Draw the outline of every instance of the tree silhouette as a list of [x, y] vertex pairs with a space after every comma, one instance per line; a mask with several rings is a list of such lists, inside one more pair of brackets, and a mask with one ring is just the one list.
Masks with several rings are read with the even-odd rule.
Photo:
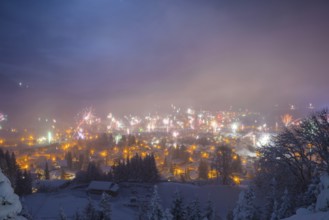
[[45, 175], [45, 179], [48, 180], [50, 179], [49, 169], [48, 166], [48, 162], [46, 162], [45, 167], [44, 173]]

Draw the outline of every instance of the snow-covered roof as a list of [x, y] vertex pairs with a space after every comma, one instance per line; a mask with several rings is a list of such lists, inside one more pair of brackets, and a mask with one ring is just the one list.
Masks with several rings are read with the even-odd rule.
[[107, 191], [111, 191], [115, 192], [119, 190], [119, 186], [116, 184], [112, 182], [106, 181], [93, 181], [89, 184], [88, 189], [89, 190], [96, 190]]
[[116, 192], [119, 190], [119, 186], [116, 184], [114, 184], [111, 189], [111, 191]]

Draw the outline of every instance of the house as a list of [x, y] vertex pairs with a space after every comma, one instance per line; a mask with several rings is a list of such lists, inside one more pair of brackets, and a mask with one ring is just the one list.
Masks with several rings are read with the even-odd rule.
[[120, 187], [116, 184], [112, 182], [106, 181], [91, 181], [87, 189], [88, 194], [89, 193], [96, 194], [101, 194], [104, 192], [112, 196], [117, 196], [119, 188]]

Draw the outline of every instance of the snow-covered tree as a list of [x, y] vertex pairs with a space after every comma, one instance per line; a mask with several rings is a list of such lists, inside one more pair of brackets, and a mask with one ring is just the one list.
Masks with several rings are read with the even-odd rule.
[[169, 209], [167, 209], [164, 211], [164, 215], [163, 220], [172, 220], [173, 218], [173, 217]]
[[186, 216], [185, 216], [188, 220], [192, 214], [192, 209], [191, 204], [190, 204], [186, 206], [185, 211]]
[[160, 220], [164, 217], [163, 208], [162, 209], [160, 198], [158, 194], [157, 187], [158, 186], [154, 186], [154, 190], [153, 195], [150, 202], [148, 216], [149, 220]]
[[254, 196], [254, 191], [249, 187], [246, 191], [242, 191], [239, 196], [239, 198], [236, 206], [233, 211], [233, 219], [236, 220], [252, 220], [257, 219], [257, 211], [254, 204], [255, 194]]
[[176, 191], [174, 195], [173, 202], [172, 200], [171, 213], [173, 218], [171, 219], [176, 220], [180, 220], [185, 219], [185, 208], [183, 202], [183, 200], [179, 192], [180, 191]]
[[315, 206], [315, 211], [329, 211], [329, 175], [326, 173], [320, 177], [320, 181], [319, 185], [320, 191], [319, 195], [317, 196], [317, 200]]
[[81, 215], [79, 210], [78, 209], [74, 215], [74, 220], [83, 220], [83, 217]]
[[97, 219], [97, 212], [95, 207], [92, 202], [90, 198], [88, 198], [88, 202], [85, 208], [83, 213], [84, 219], [85, 220], [93, 220]]
[[1, 168], [0, 171], [0, 220], [13, 219], [17, 218], [17, 215], [21, 212], [22, 208], [19, 198], [14, 192], [10, 182], [8, 178], [3, 174]]
[[270, 185], [270, 189], [266, 197], [266, 199], [264, 209], [264, 219], [271, 219], [273, 212], [276, 212], [274, 205], [277, 201], [276, 196], [277, 198], [277, 182], [275, 178], [272, 178]]
[[140, 202], [139, 205], [138, 209], [137, 218], [139, 220], [147, 219], [148, 217], [149, 205], [147, 202]]
[[287, 188], [286, 188], [283, 195], [281, 199], [281, 203], [278, 212], [278, 219], [280, 219], [288, 217], [292, 215], [293, 213], [293, 207], [291, 199]]
[[196, 198], [188, 205], [186, 213], [187, 217], [187, 219], [192, 220], [200, 220], [202, 216], [201, 213], [200, 206], [198, 198]]
[[100, 205], [100, 215], [103, 217], [100, 219], [105, 220], [111, 220], [111, 214], [112, 210], [111, 212], [110, 196], [106, 193], [103, 192], [100, 202], [99, 207]]
[[59, 217], [60, 215], [60, 220], [67, 220], [67, 217], [62, 207], [60, 209]]
[[213, 206], [213, 202], [210, 200], [208, 200], [206, 204], [204, 216], [207, 220], [213, 220], [215, 216], [215, 214]]
[[[286, 186], [294, 197], [298, 195], [304, 194], [311, 181], [314, 176], [314, 169], [329, 173], [329, 137], [329, 122], [328, 118], [329, 110], [325, 108], [325, 110], [314, 113], [308, 117], [303, 119], [300, 123], [285, 128], [278, 134], [272, 138], [272, 143], [259, 149], [260, 156], [259, 161], [259, 171], [256, 176], [264, 177], [259, 185], [265, 192], [270, 182], [269, 176], [275, 176], [278, 182], [279, 191], [283, 191]], [[310, 200], [306, 200], [306, 204], [296, 204], [299, 205], [306, 206], [308, 201], [312, 201], [311, 204], [314, 202], [314, 198]], [[294, 198], [294, 201], [301, 203], [303, 199]]]
[[[285, 188], [289, 189], [289, 193], [291, 197], [291, 211], [295, 210], [299, 207], [303, 207], [305, 211], [324, 211], [329, 210], [329, 197], [326, 196], [327, 192], [323, 192], [315, 182], [318, 182], [317, 177], [320, 177], [319, 172], [329, 173], [329, 119], [328, 121], [329, 110], [327, 109], [317, 112], [306, 118], [296, 125], [292, 125], [284, 129], [272, 139], [271, 144], [263, 147], [259, 149], [260, 156], [257, 165], [259, 167], [255, 181], [255, 185], [259, 187], [259, 192], [265, 194], [264, 192], [270, 192], [271, 177], [275, 177], [278, 183], [277, 193], [271, 195], [268, 193], [268, 202], [261, 205], [264, 211], [263, 219], [269, 219], [273, 213], [274, 201], [280, 202], [277, 196], [282, 194]], [[328, 191], [329, 196], [329, 189], [323, 189]], [[281, 205], [279, 205], [279, 210], [281, 209]], [[263, 207], [267, 204], [266, 208]]]
[[319, 182], [320, 184], [320, 176], [316, 171], [314, 175], [312, 178], [311, 182], [308, 186], [307, 190], [304, 194], [303, 197], [303, 201], [302, 206], [308, 206], [308, 209], [313, 210], [315, 209], [315, 204], [318, 196], [320, 192], [320, 187]]

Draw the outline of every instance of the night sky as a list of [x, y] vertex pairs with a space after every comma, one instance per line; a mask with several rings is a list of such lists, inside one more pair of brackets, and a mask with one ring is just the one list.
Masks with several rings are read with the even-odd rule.
[[99, 115], [105, 115], [110, 111], [118, 114], [156, 110], [160, 111], [172, 104], [210, 109], [226, 109], [230, 106], [266, 111], [275, 105], [286, 106], [290, 104], [306, 105], [311, 102], [316, 106], [327, 106], [329, 99], [329, 4], [324, 1], [236, 1], [180, 0], [103, 0], [27, 1], [1, 0], [0, 5], [0, 112], [7, 114], [10, 120], [27, 123], [29, 119], [40, 117], [59, 117], [63, 119], [73, 118], [75, 114], [83, 108], [92, 106]]

